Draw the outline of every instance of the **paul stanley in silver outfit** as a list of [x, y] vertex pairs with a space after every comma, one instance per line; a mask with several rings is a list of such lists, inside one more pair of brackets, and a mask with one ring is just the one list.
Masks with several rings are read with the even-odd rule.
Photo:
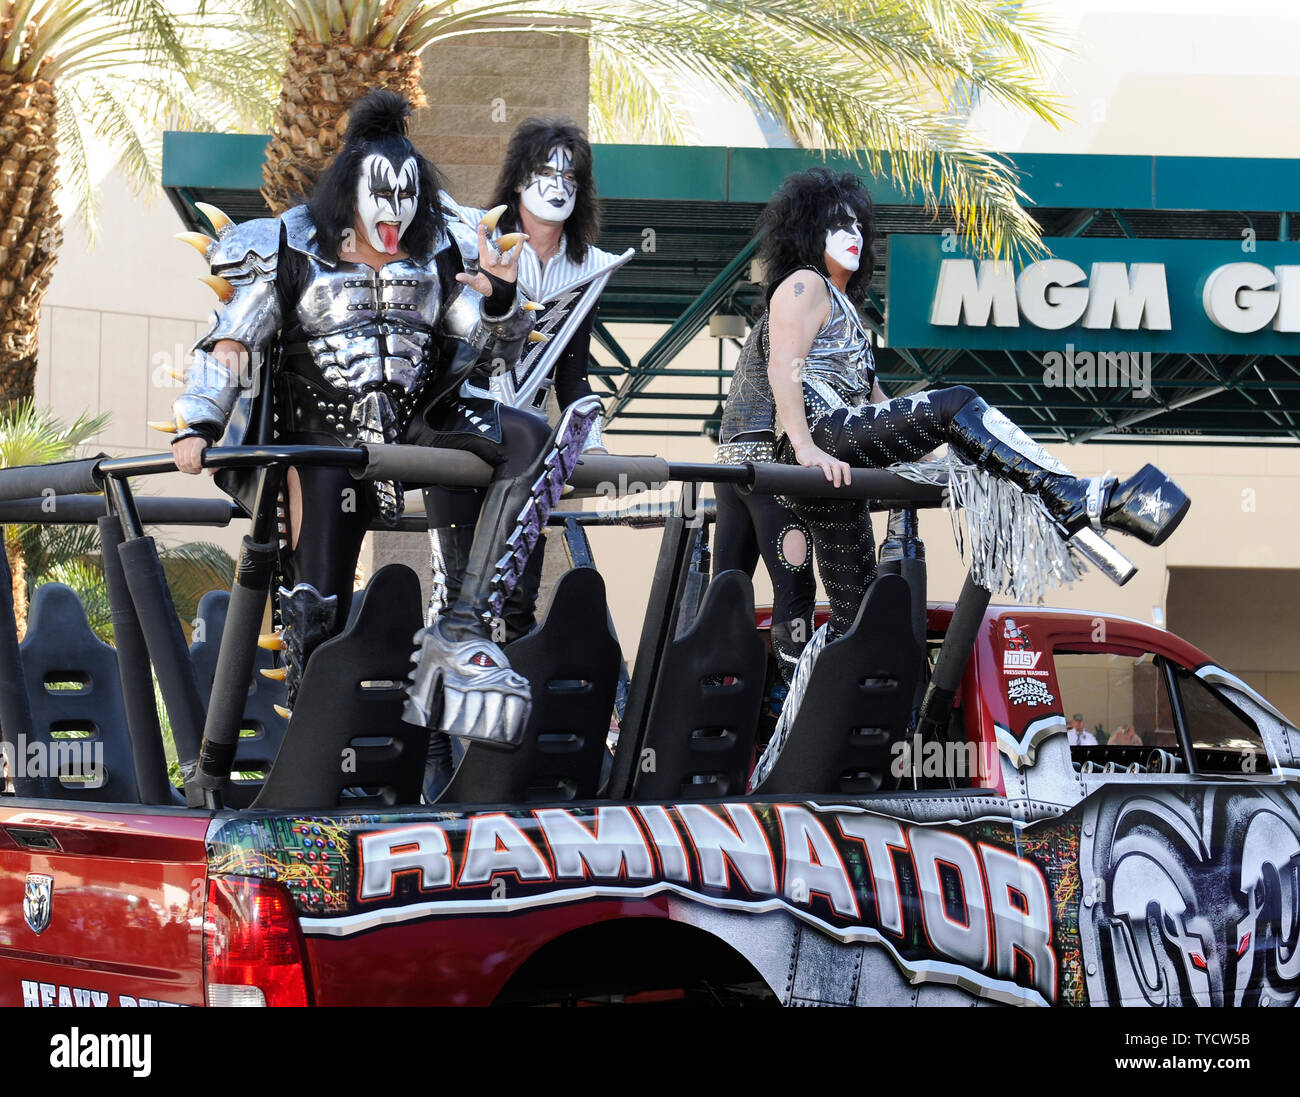
[[[950, 459], [1000, 485], [996, 496], [1006, 515], [985, 514], [977, 520], [1008, 535], [989, 539], [1000, 555], [1026, 550], [1031, 521], [1041, 515], [1047, 535], [1061, 543], [1087, 530], [1116, 529], [1154, 546], [1163, 543], [1184, 517], [1191, 501], [1168, 477], [1149, 464], [1123, 483], [1112, 477], [1079, 478], [967, 386], [936, 388], [891, 400], [881, 391], [869, 340], [856, 312], [874, 275], [871, 202], [856, 175], [819, 168], [787, 177], [760, 217], [769, 335], [767, 377], [776, 411], [776, 461], [819, 469], [835, 487], [849, 481], [852, 467], [878, 468], [915, 462], [946, 442]], [[789, 504], [812, 531], [818, 570], [831, 604], [831, 621], [810, 639], [796, 668], [785, 710], [751, 780], [757, 785], [779, 755], [822, 646], [851, 629], [878, 567], [868, 500], [841, 497], [788, 499]]]
[[[871, 345], [856, 311], [872, 280], [872, 210], [868, 195], [855, 175], [818, 168], [788, 177], [759, 220], [764, 239], [760, 255], [766, 276], [770, 350], [766, 371], [777, 415], [776, 461], [821, 469], [832, 485], [847, 481], [851, 467], [883, 467], [917, 460], [944, 443], [958, 459], [1038, 500], [1062, 540], [1088, 527], [1120, 530], [1151, 544], [1162, 544], [1181, 520], [1190, 502], [1176, 485], [1151, 465], [1123, 483], [1109, 476], [1081, 480], [966, 385], [933, 389], [889, 400], [878, 385]], [[812, 530], [819, 572], [831, 603], [830, 637], [846, 633], [877, 570], [868, 502], [838, 497], [788, 500]]]
[[[195, 239], [213, 267], [209, 283], [224, 298], [213, 325], [197, 345], [185, 393], [177, 399], [174, 450], [181, 471], [198, 472], [203, 448], [225, 436], [229, 444], [268, 442], [327, 445], [404, 442], [469, 450], [495, 467], [460, 598], [434, 629], [424, 631], [405, 718], [457, 734], [511, 744], [521, 731], [530, 705], [529, 689], [492, 639], [493, 625], [577, 456], [571, 435], [587, 433], [581, 407], [553, 433], [534, 417], [460, 392], [462, 381], [480, 362], [516, 361], [534, 325], [527, 301], [516, 290], [517, 239], [488, 243], [489, 224], [478, 226], [479, 268], [468, 272], [436, 202], [441, 177], [405, 136], [409, 102], [394, 93], [375, 90], [352, 107], [345, 141], [305, 205], [236, 226], [213, 209], [217, 240]], [[301, 468], [289, 472], [283, 529], [279, 615], [291, 705], [311, 652], [346, 622], [361, 539], [372, 524], [394, 525], [403, 510], [400, 483], [360, 484], [345, 469]], [[232, 477], [222, 484], [239, 499], [241, 487]]]

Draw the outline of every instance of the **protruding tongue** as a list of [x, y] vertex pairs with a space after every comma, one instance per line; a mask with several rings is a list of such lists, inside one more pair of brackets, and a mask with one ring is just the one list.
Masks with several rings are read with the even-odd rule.
[[398, 250], [399, 233], [395, 225], [385, 222], [380, 222], [377, 227], [382, 242], [385, 250], [388, 254], [396, 254]]

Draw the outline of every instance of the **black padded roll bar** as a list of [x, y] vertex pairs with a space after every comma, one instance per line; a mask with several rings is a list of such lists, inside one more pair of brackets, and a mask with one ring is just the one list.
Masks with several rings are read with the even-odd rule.
[[195, 782], [208, 808], [220, 808], [218, 793], [230, 776], [257, 650], [256, 644], [269, 594], [277, 556], [275, 537], [275, 504], [283, 479], [282, 469], [273, 466], [259, 471], [251, 532], [243, 538], [235, 583], [232, 589], [213, 680]]
[[368, 458], [363, 466], [351, 468], [352, 474], [356, 479], [401, 481], [412, 484], [439, 483], [450, 481], [466, 487], [479, 487], [487, 485], [491, 477], [492, 469], [485, 461], [466, 451], [405, 445], [369, 445], [361, 447]]
[[132, 747], [138, 791], [142, 804], [171, 804], [172, 800], [148, 654], [145, 640], [127, 584], [119, 553], [124, 538], [117, 516], [103, 515], [98, 520], [102, 556], [125, 711]]
[[[939, 506], [942, 502], [943, 488], [914, 482], [887, 471], [876, 469], [853, 469], [851, 485], [835, 488], [820, 470], [764, 463], [738, 465], [670, 462], [656, 456], [583, 455], [569, 480], [576, 496], [599, 494], [614, 496], [661, 489], [671, 482], [729, 482], [755, 493], [819, 497], [867, 498], [894, 506]], [[412, 446], [368, 445], [360, 448], [365, 454], [364, 464], [348, 463], [357, 479], [395, 479], [414, 485], [439, 483], [478, 487], [489, 482], [490, 466], [465, 452]]]
[[[45, 525], [94, 524], [105, 514], [105, 500], [102, 495], [76, 494], [12, 500], [0, 502], [0, 523], [29, 523]], [[227, 526], [236, 514], [231, 503], [222, 499], [153, 498], [143, 496], [135, 501], [141, 523], [152, 525], [188, 525]]]
[[[569, 480], [577, 493], [623, 494], [659, 489], [671, 482], [729, 482], [756, 493], [817, 497], [869, 498], [881, 505], [930, 507], [942, 504], [942, 488], [913, 482], [882, 469], [853, 469], [851, 486], [834, 488], [820, 470], [766, 463], [744, 464], [671, 463], [657, 456], [583, 455]], [[203, 453], [203, 466], [212, 469], [244, 469], [276, 464], [309, 467], [345, 467], [360, 479], [399, 479], [411, 487], [438, 484], [473, 486], [488, 483], [491, 467], [463, 451], [411, 446], [368, 445], [353, 447], [271, 445], [210, 448]], [[99, 461], [99, 474], [117, 478], [175, 471], [171, 455], [145, 455]], [[27, 491], [11, 498], [29, 497], [40, 492]]]
[[101, 486], [97, 470], [105, 454], [97, 457], [42, 465], [22, 466], [0, 469], [0, 500], [18, 500], [97, 492]]
[[968, 573], [951, 618], [920, 708], [916, 731], [923, 742], [943, 741], [956, 694], [958, 690], [976, 638], [991, 598], [990, 592], [979, 585]]
[[[43, 797], [48, 795], [48, 776], [33, 777], [27, 774], [25, 764], [25, 744], [31, 741], [33, 721], [17, 633], [11, 573], [6, 552], [0, 546], [0, 729], [3, 733], [3, 740], [9, 749], [10, 770], [9, 777], [18, 796]], [[5, 532], [0, 528], [0, 542]]]
[[188, 786], [195, 769], [200, 749], [204, 714], [194, 670], [154, 540], [149, 537], [134, 537], [123, 542], [118, 550], [126, 582], [136, 609], [151, 660], [155, 669], [171, 723], [178, 756]]
[[751, 466], [754, 478], [746, 490], [752, 493], [812, 497], [842, 497], [889, 501], [895, 505], [920, 505], [939, 506], [942, 501], [943, 488], [912, 482], [883, 469], [851, 469], [851, 484], [836, 488], [828, 481], [821, 470], [771, 463], [756, 463]]

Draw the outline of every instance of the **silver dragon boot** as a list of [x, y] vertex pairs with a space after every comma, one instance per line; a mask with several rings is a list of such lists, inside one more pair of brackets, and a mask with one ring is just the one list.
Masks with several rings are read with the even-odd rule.
[[417, 648], [404, 713], [406, 721], [470, 739], [512, 748], [519, 743], [532, 705], [528, 682], [510, 669], [508, 660], [496, 641], [505, 640], [504, 608], [581, 453], [592, 419], [600, 413], [599, 399], [590, 395], [567, 407], [549, 442], [530, 468], [518, 477], [492, 483], [487, 489], [472, 548], [455, 604], [414, 637]]

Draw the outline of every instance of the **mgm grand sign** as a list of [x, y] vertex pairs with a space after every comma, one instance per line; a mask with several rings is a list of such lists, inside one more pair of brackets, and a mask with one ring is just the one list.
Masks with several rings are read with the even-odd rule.
[[1241, 353], [1300, 353], [1300, 244], [1287, 242], [1102, 239], [1045, 239], [1050, 256], [1017, 263], [962, 256], [953, 237], [893, 236], [890, 242], [887, 342], [896, 347], [1042, 350], [1077, 355], [1076, 347], [1094, 351]]

